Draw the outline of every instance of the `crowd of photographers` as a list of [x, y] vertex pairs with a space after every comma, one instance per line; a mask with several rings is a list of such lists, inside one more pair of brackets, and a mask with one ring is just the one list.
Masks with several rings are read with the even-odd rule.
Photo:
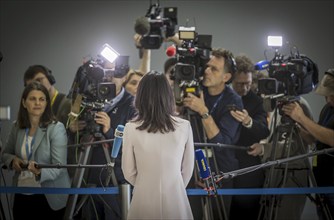
[[[276, 55], [269, 67], [269, 74], [263, 77], [269, 81], [259, 79], [262, 72], [256, 71], [254, 63], [246, 55], [234, 56], [230, 51], [222, 48], [212, 49], [210, 35], [198, 35], [193, 28], [181, 28], [179, 33], [175, 31], [176, 19], [175, 8], [165, 9], [165, 18], [157, 19], [160, 9], [153, 4], [145, 18], [141, 18], [136, 21], [134, 38], [136, 47], [140, 50], [141, 63], [139, 69], [125, 68], [120, 73], [103, 71], [103, 86], [99, 93], [107, 92], [102, 105], [94, 99], [100, 96], [92, 95], [88, 101], [84, 99], [87, 94], [83, 94], [91, 85], [81, 88], [72, 88], [68, 98], [54, 87], [56, 80], [48, 68], [41, 65], [34, 65], [29, 67], [23, 77], [25, 87], [36, 81], [46, 88], [49, 93], [52, 111], [58, 121], [64, 124], [67, 130], [69, 144], [115, 138], [115, 133], [118, 125], [124, 125], [136, 116], [135, 99], [138, 85], [142, 77], [150, 71], [150, 58], [152, 49], [159, 49], [163, 42], [173, 42], [173, 46], [169, 51], [171, 56], [164, 64], [164, 72], [174, 93], [177, 115], [190, 121], [194, 137], [194, 142], [243, 146], [243, 149], [216, 147], [203, 148], [213, 175], [230, 172], [260, 164], [266, 161], [304, 154], [315, 149], [320, 150], [334, 147], [334, 69], [329, 69], [317, 86], [318, 74], [314, 63], [302, 56], [294, 57], [284, 60], [277, 60], [280, 56]], [[273, 170], [258, 169], [244, 175], [217, 181], [217, 187], [222, 188], [302, 187], [319, 186], [334, 186], [334, 165], [331, 153], [314, 157], [313, 167], [305, 160], [300, 160], [278, 166]], [[269, 209], [268, 200], [276, 200], [275, 213], [276, 219], [286, 219], [287, 214], [292, 219], [300, 219], [306, 202], [306, 195], [286, 195], [271, 198], [259, 195], [227, 195], [208, 199], [213, 201], [213, 208], [209, 208], [209, 201], [198, 197], [189, 197], [194, 219], [203, 219], [210, 211], [212, 219], [241, 219], [246, 217], [250, 219], [265, 219], [267, 214], [263, 209]], [[90, 195], [76, 219], [122, 219], [121, 199], [116, 195]], [[312, 91], [303, 84], [317, 85], [316, 93], [326, 98], [326, 103], [321, 112], [318, 123], [314, 122], [309, 105], [301, 96]], [[315, 199], [319, 218], [326, 219], [334, 215], [334, 201], [333, 194], [325, 194]], [[83, 180], [86, 187], [105, 187], [110, 174], [105, 171], [97, 172], [93, 169], [89, 169]], [[105, 144], [92, 148], [89, 156], [91, 164], [107, 164], [111, 149], [111, 144]], [[114, 171], [116, 182], [108, 182], [108, 186], [128, 183], [123, 174], [121, 165], [122, 149], [115, 159]], [[12, 151], [5, 141], [1, 162], [8, 158], [22, 157], [20, 150]], [[67, 164], [79, 164], [79, 148], [68, 148]], [[195, 168], [188, 188], [205, 187]], [[267, 87], [271, 85], [273, 77], [278, 88], [277, 93], [282, 93], [282, 97], [276, 98], [267, 94]], [[73, 85], [91, 79], [81, 78], [84, 73], [86, 77], [91, 69], [84, 66], [78, 69], [79, 79]], [[41, 170], [29, 167], [30, 172], [36, 172], [36, 181], [48, 181]], [[274, 104], [274, 112], [266, 112], [262, 94]], [[105, 61], [100, 69], [114, 69], [116, 64]], [[65, 213], [64, 203], [59, 206], [50, 206], [52, 210]], [[73, 180], [76, 170], [68, 169], [69, 176]], [[293, 76], [295, 72], [306, 75], [303, 79]], [[7, 167], [12, 170], [13, 164], [7, 159]], [[310, 182], [309, 177], [314, 175], [316, 182]], [[292, 78], [282, 78], [282, 73], [286, 74]], [[13, 185], [17, 185], [18, 181], [14, 178]], [[72, 93], [74, 89], [78, 89], [76, 94]], [[86, 116], [80, 116], [83, 110]], [[166, 35], [161, 30], [165, 27]], [[15, 195], [14, 200], [21, 198]], [[305, 81], [312, 77], [312, 81]], [[111, 82], [112, 86], [108, 84], [104, 82]], [[294, 88], [291, 84], [298, 84]]]

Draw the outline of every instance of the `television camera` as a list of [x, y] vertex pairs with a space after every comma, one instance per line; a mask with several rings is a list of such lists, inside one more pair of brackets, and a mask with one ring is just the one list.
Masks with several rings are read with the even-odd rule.
[[177, 7], [166, 7], [162, 10], [159, 5], [159, 3], [154, 3], [156, 4], [151, 4], [145, 16], [146, 17], [141, 17], [137, 19], [134, 28], [136, 33], [143, 36], [140, 42], [142, 47], [146, 49], [158, 49], [162, 46], [163, 39], [173, 36], [175, 33], [175, 27], [177, 23]]
[[[92, 134], [96, 137], [101, 137], [102, 135], [100, 125], [96, 124], [94, 119], [95, 117], [95, 113], [103, 110], [106, 103], [110, 102], [116, 95], [116, 85], [109, 80], [110, 77], [121, 78], [125, 76], [129, 70], [128, 59], [129, 61], [129, 56], [121, 56], [111, 47], [106, 43], [97, 59], [90, 59], [78, 68], [77, 72], [68, 96], [72, 101], [72, 106], [71, 115], [77, 117], [81, 120], [84, 120], [87, 124], [84, 131]], [[72, 109], [80, 109], [79, 111]], [[81, 106], [74, 106], [79, 105]]]
[[180, 26], [179, 29], [179, 37], [183, 42], [181, 46], [176, 46], [176, 56], [177, 62], [173, 71], [170, 78], [174, 80], [174, 93], [177, 105], [182, 105], [183, 99], [188, 93], [192, 93], [199, 96], [200, 87], [200, 83], [202, 79], [205, 69], [206, 64], [210, 58], [211, 45], [212, 39], [212, 35], [200, 35], [196, 33], [195, 27], [184, 27]]
[[290, 49], [290, 56], [286, 57], [278, 52], [278, 48], [282, 45], [272, 44], [269, 35], [268, 45], [275, 47], [275, 56], [271, 61], [267, 63], [269, 65], [263, 65], [262, 67], [267, 69], [269, 74], [269, 78], [261, 79], [259, 81], [259, 92], [266, 95], [277, 94], [283, 94], [286, 96], [296, 96], [304, 94], [311, 92], [318, 82], [318, 68], [316, 63], [315, 63], [309, 58], [306, 55], [300, 54], [297, 48], [293, 47], [296, 51], [294, 52]]
[[[282, 116], [281, 107], [284, 105], [298, 100], [300, 95], [309, 93], [314, 89], [318, 82], [318, 69], [317, 64], [313, 62], [310, 58], [305, 55], [299, 53], [298, 49], [295, 47], [290, 48], [290, 56], [285, 56], [279, 53], [278, 49], [282, 46], [282, 37], [270, 36], [268, 38], [268, 46], [272, 46], [275, 50], [275, 57], [270, 61], [259, 61], [259, 65], [255, 65], [255, 69], [259, 70], [263, 69], [267, 69], [269, 78], [263, 78], [258, 80], [258, 90], [260, 94], [265, 95], [264, 104], [266, 110], [271, 111], [277, 107], [278, 107]], [[276, 40], [280, 39], [278, 44], [272, 40]]]

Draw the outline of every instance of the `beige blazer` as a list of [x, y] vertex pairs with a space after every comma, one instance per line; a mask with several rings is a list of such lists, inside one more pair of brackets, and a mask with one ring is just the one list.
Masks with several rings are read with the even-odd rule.
[[136, 129], [138, 125], [132, 122], [127, 123], [124, 131], [122, 153], [122, 168], [125, 178], [130, 184], [134, 186], [133, 195], [128, 215], [128, 219], [193, 219], [193, 216], [185, 188], [189, 182], [193, 172], [194, 166], [194, 147], [192, 130], [189, 121], [179, 118], [174, 118], [177, 122], [175, 131], [163, 134], [161, 133], [150, 133]]

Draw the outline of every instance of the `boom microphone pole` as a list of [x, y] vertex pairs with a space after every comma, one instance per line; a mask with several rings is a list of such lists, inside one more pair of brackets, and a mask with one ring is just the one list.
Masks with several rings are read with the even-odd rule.
[[225, 144], [217, 143], [194, 143], [194, 146], [201, 147], [216, 147], [232, 149], [239, 150], [250, 150], [250, 147], [248, 146], [241, 146]]
[[58, 163], [59, 164], [40, 164], [36, 163], [35, 166], [35, 167], [39, 169], [44, 168], [59, 168], [57, 169], [66, 168], [107, 168], [112, 167], [112, 165], [108, 163], [109, 164], [89, 164], [91, 165], [85, 164], [66, 164], [66, 165]]
[[101, 140], [97, 141], [87, 142], [76, 144], [68, 145], [68, 147], [80, 147], [90, 145], [100, 144], [107, 143], [111, 142], [110, 143], [114, 141], [114, 139], [107, 139], [105, 140]]
[[314, 151], [309, 153], [298, 155], [287, 158], [280, 159], [272, 161], [270, 161], [257, 165], [252, 166], [237, 170], [225, 173], [222, 173], [222, 175], [218, 175], [218, 181], [222, 180], [223, 179], [228, 179], [233, 178], [239, 175], [254, 171], [260, 169], [272, 166], [278, 165], [284, 163], [293, 161], [301, 159], [322, 154], [327, 154], [333, 152], [334, 152], [334, 148], [328, 148], [326, 149], [321, 150], [317, 151]]

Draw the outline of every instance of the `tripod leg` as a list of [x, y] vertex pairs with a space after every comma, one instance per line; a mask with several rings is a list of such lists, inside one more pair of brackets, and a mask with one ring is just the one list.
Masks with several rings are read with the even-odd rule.
[[[279, 199], [276, 197], [279, 195], [262, 195], [260, 201], [261, 206], [259, 211], [258, 220], [262, 219], [266, 219], [270, 220], [272, 219], [276, 219], [278, 211], [277, 210], [278, 203]], [[275, 127], [273, 133], [273, 140], [271, 145], [272, 147], [270, 156], [269, 160], [272, 161], [277, 159], [278, 155], [278, 151], [277, 146], [279, 143], [279, 139], [282, 134], [283, 129], [280, 127]], [[276, 167], [272, 166], [267, 173], [266, 176], [264, 183], [264, 188], [268, 188], [275, 187], [273, 181], [275, 172], [275, 168]], [[273, 123], [276, 124], [276, 122]]]
[[[78, 194], [70, 194], [68, 199], [64, 217], [64, 219], [68, 220], [72, 219], [78, 198]], [[85, 169], [86, 168], [76, 168], [76, 169], [72, 182], [72, 188], [80, 188], [81, 186], [82, 181]], [[82, 149], [81, 150], [79, 157], [79, 164], [83, 164], [83, 165], [87, 164], [88, 157], [91, 149], [91, 145], [87, 145], [89, 146], [86, 146]]]
[[83, 206], [88, 200], [90, 195], [87, 194], [83, 196], [77, 204], [74, 212], [73, 216], [75, 216], [79, 214], [79, 212]]
[[[110, 178], [112, 180], [113, 186], [118, 186], [117, 180], [115, 174], [113, 166], [112, 168], [108, 167], [107, 169], [108, 175], [106, 179], [105, 186], [108, 186], [110, 182]], [[111, 164], [111, 157], [110, 155], [107, 147], [103, 146], [103, 148], [105, 155], [106, 160], [108, 164]]]
[[[310, 199], [312, 201], [315, 203], [317, 207], [320, 207], [321, 211], [324, 215], [325, 219], [330, 220], [334, 219], [333, 218], [326, 203], [324, 202], [323, 197], [321, 194], [315, 194], [316, 199], [313, 199], [311, 195], [307, 195]], [[305, 158], [304, 161], [308, 168], [309, 172], [309, 180], [311, 184], [312, 187], [317, 187], [317, 183], [314, 175], [310, 161], [307, 159], [309, 158]], [[307, 153], [308, 148], [307, 150], [306, 148], [303, 144], [302, 139], [297, 129], [298, 136], [297, 134], [299, 144], [300, 142], [303, 147], [303, 153]]]

